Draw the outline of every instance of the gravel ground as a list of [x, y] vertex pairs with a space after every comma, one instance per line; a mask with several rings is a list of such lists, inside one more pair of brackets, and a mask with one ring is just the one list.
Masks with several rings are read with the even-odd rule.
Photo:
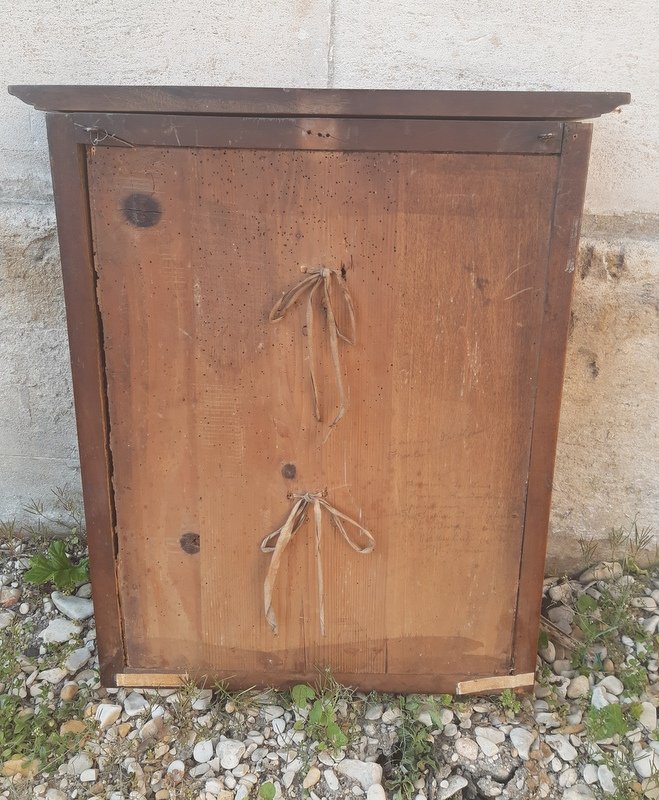
[[[330, 749], [331, 732], [313, 727], [308, 703], [284, 693], [254, 691], [235, 696], [218, 687], [198, 689], [189, 683], [176, 690], [139, 691], [101, 688], [98, 680], [93, 610], [88, 583], [71, 596], [26, 584], [22, 578], [29, 564], [23, 544], [6, 549], [0, 567], [0, 634], [2, 638], [2, 668], [0, 675], [0, 797], [57, 800], [70, 798], [244, 800], [248, 798], [309, 798], [315, 800], [362, 797], [367, 800], [406, 797], [416, 800], [557, 798], [580, 800], [588, 798], [658, 798], [659, 742], [657, 738], [657, 662], [655, 633], [659, 622], [659, 581], [656, 574], [626, 575], [620, 562], [598, 564], [576, 579], [547, 579], [544, 611], [551, 623], [548, 636], [541, 635], [535, 696], [506, 694], [501, 698], [408, 698], [352, 692], [327, 680], [315, 694], [331, 711], [340, 746]], [[426, 764], [401, 793], [395, 789], [410, 741]]]

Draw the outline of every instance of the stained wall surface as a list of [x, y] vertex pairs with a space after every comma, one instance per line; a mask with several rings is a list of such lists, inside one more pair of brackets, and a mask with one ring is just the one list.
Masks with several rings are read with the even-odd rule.
[[[150, 0], [140, 3], [18, 1], [1, 12], [0, 83], [118, 83], [449, 89], [589, 90], [632, 91], [633, 105], [596, 123], [561, 420], [549, 555], [555, 568], [572, 567], [579, 556], [578, 537], [603, 535], [635, 515], [659, 532], [657, 418], [657, 323], [659, 254], [659, 130], [657, 123], [659, 55], [652, 39], [652, 0], [633, 0], [623, 5], [587, 0], [579, 4], [550, 6], [537, 0], [522, 0], [508, 8], [490, 0], [471, 7], [453, 0], [440, 4], [426, 0], [307, 0], [236, 3], [192, 0], [184, 5]], [[43, 117], [8, 95], [0, 93], [0, 518], [18, 517], [29, 498], [46, 498], [51, 487], [80, 483], [64, 315]]]

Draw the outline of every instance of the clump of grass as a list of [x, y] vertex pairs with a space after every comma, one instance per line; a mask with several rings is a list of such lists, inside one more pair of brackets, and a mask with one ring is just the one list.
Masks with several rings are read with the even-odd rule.
[[389, 774], [385, 784], [391, 792], [392, 800], [410, 800], [416, 793], [415, 784], [428, 769], [437, 770], [438, 765], [435, 753], [433, 738], [427, 726], [419, 720], [419, 712], [423, 710], [427, 712], [436, 728], [441, 729], [442, 725], [439, 715], [441, 708], [449, 705], [452, 699], [450, 695], [442, 695], [438, 697], [417, 695], [397, 697], [398, 706], [401, 712], [401, 721], [397, 729], [398, 737], [390, 758]]
[[521, 703], [517, 695], [509, 688], [502, 691], [499, 697], [499, 703], [506, 713], [516, 717], [521, 712]]
[[319, 749], [337, 750], [347, 745], [350, 740], [350, 726], [341, 721], [342, 711], [347, 710], [347, 705], [353, 698], [353, 691], [337, 682], [328, 668], [320, 672], [315, 688], [305, 683], [292, 687], [290, 695], [292, 703], [302, 715], [295, 723], [294, 727], [298, 730], [304, 730], [310, 740], [318, 743]]

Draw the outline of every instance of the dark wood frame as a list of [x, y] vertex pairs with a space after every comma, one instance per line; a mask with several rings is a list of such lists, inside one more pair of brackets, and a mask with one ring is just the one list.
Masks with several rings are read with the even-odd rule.
[[[540, 121], [407, 120], [329, 119], [215, 117], [127, 114], [48, 113], [47, 123], [62, 265], [95, 608], [98, 630], [98, 647], [102, 682], [106, 685], [175, 684], [177, 676], [128, 669], [123, 644], [122, 620], [116, 572], [116, 541], [102, 325], [97, 299], [86, 168], [86, 146], [151, 146], [280, 147], [294, 149], [382, 149], [387, 146], [418, 151], [561, 154], [555, 197], [550, 248], [546, 273], [545, 308], [538, 359], [537, 382], [513, 649], [512, 686], [517, 675], [526, 686], [533, 680], [553, 472], [574, 271], [592, 125], [549, 121], [547, 112]], [[414, 675], [415, 690], [453, 692], [461, 675]], [[218, 671], [213, 677], [232, 677], [234, 685], [253, 685], [256, 676]], [[44, 103], [42, 87], [21, 87], [21, 96]], [[407, 146], [391, 146], [403, 127]], [[50, 87], [54, 99], [64, 106], [61, 87]], [[101, 89], [98, 105], [106, 108], [111, 105]], [[606, 95], [606, 102], [625, 102], [622, 95]], [[78, 105], [90, 105], [83, 91]], [[347, 683], [359, 676], [339, 675]], [[401, 691], [410, 676], [400, 676]], [[330, 108], [336, 93], [327, 94]], [[321, 102], [317, 91], [309, 101]], [[197, 112], [195, 98], [187, 106]], [[115, 94], [127, 102], [119, 88]]]
[[9, 92], [40, 110], [71, 112], [95, 111], [99, 112], [281, 116], [287, 117], [308, 116], [350, 117], [525, 120], [538, 119], [580, 120], [598, 117], [630, 102], [629, 93], [592, 92], [459, 91], [284, 88], [223, 87], [198, 87], [17, 85], [9, 87]]

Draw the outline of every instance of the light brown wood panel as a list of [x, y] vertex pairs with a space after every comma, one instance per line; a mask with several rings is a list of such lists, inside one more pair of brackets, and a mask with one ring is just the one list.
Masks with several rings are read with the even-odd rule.
[[[549, 238], [559, 156], [274, 151], [100, 147], [90, 150], [89, 175], [99, 300], [104, 337], [117, 526], [119, 584], [126, 629], [127, 667], [138, 670], [244, 673], [270, 683], [308, 675], [317, 666], [330, 665], [338, 675], [358, 676], [362, 687], [400, 688], [401, 676], [413, 676], [444, 675], [496, 675], [510, 670]], [[315, 316], [323, 422], [313, 420], [302, 302], [274, 326], [267, 315], [280, 294], [300, 279], [300, 265], [344, 267], [357, 318], [357, 344], [339, 348], [350, 403], [345, 417], [324, 442], [337, 402], [321, 306]], [[377, 540], [375, 552], [362, 556], [351, 550], [324, 518], [325, 636], [320, 636], [312, 529], [309, 523], [297, 533], [285, 556], [274, 596], [280, 634], [273, 636], [263, 614], [262, 587], [270, 557], [259, 551], [260, 538], [283, 523], [291, 503], [288, 492], [326, 490], [330, 503], [365, 525]], [[199, 553], [186, 553], [179, 542], [185, 533], [199, 535]], [[295, 464], [295, 479], [282, 476], [284, 464]]]

